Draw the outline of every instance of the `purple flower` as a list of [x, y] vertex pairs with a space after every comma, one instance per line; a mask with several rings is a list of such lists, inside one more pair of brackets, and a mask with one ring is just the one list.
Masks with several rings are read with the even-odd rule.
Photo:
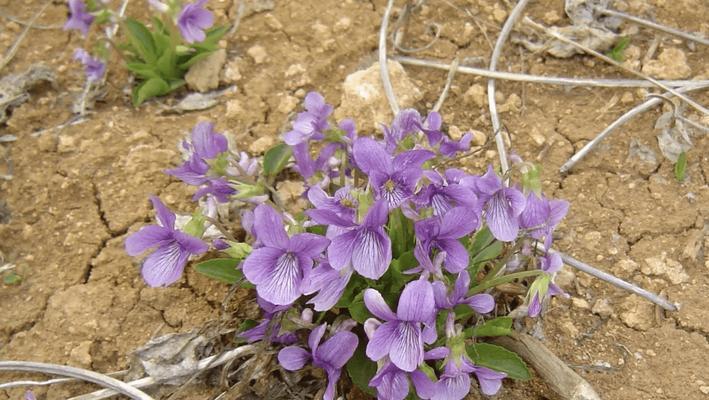
[[[388, 355], [394, 365], [403, 371], [410, 372], [415, 370], [424, 360], [424, 343], [433, 343], [436, 338], [436, 330], [430, 326], [434, 324], [435, 310], [435, 305], [433, 289], [429, 281], [423, 280], [417, 280], [407, 284], [400, 297], [396, 315], [388, 306], [379, 292], [371, 288], [364, 291], [364, 300], [367, 308], [374, 316], [386, 321], [377, 328], [367, 346], [366, 351], [367, 356], [374, 361], [378, 361]], [[422, 323], [427, 325], [422, 329]]]
[[409, 135], [412, 133], [417, 132], [421, 127], [421, 115], [414, 109], [403, 109], [395, 117], [390, 127], [383, 126], [384, 134], [384, 138], [386, 145], [386, 150], [390, 153], [394, 153], [399, 143]]
[[359, 169], [369, 176], [369, 182], [378, 198], [385, 198], [390, 208], [396, 208], [403, 202], [413, 195], [415, 187], [422, 174], [421, 165], [435, 155], [431, 152], [426, 150], [412, 150], [401, 153], [392, 159], [382, 145], [370, 138], [359, 138], [354, 142], [353, 153], [354, 159]]
[[280, 323], [273, 322], [274, 316], [289, 309], [291, 305], [285, 306], [276, 306], [257, 296], [257, 302], [264, 312], [264, 318], [259, 324], [252, 328], [241, 332], [238, 336], [244, 339], [249, 343], [263, 340], [270, 328], [270, 334], [269, 341], [275, 343], [290, 345], [296, 342], [298, 338], [296, 334], [291, 332], [280, 334]]
[[194, 3], [185, 4], [177, 17], [177, 24], [181, 34], [185, 41], [190, 44], [197, 42], [202, 42], [206, 37], [205, 30], [211, 27], [215, 18], [212, 13], [203, 7], [208, 0], [198, 0]]
[[422, 189], [412, 200], [419, 206], [426, 207], [432, 207], [434, 215], [440, 216], [456, 205], [478, 209], [477, 197], [471, 188], [459, 184], [460, 179], [468, 175], [457, 169], [447, 169], [442, 177], [437, 171], [429, 170], [424, 171], [423, 174], [431, 183]]
[[501, 180], [494, 171], [490, 165], [485, 175], [481, 177], [474, 177], [464, 178], [461, 183], [473, 188], [476, 192], [480, 201], [484, 204], [485, 218], [491, 232], [495, 238], [501, 241], [512, 241], [516, 239], [519, 231], [519, 225], [518, 218], [525, 207], [525, 197], [520, 191], [514, 188], [505, 187]]
[[188, 184], [197, 186], [209, 182], [207, 175], [209, 168], [207, 161], [215, 158], [228, 150], [228, 140], [223, 134], [214, 132], [214, 124], [209, 122], [201, 122], [196, 124], [191, 133], [191, 142], [183, 142], [183, 147], [191, 152], [189, 159], [179, 167], [164, 171], [169, 175], [174, 176]]
[[352, 276], [353, 270], [348, 267], [338, 271], [334, 269], [327, 263], [322, 263], [315, 268], [310, 274], [303, 289], [303, 294], [308, 295], [317, 292], [319, 293], [306, 303], [313, 304], [315, 311], [321, 312], [330, 310], [340, 299], [344, 291]]
[[88, 33], [89, 28], [95, 17], [87, 12], [85, 3], [81, 0], [69, 0], [68, 2], [70, 11], [70, 15], [63, 28], [65, 30], [70, 30], [75, 29], [80, 30], [85, 37]]
[[286, 144], [293, 146], [306, 142], [312, 139], [323, 139], [323, 132], [329, 128], [327, 120], [328, 116], [332, 113], [333, 107], [325, 102], [323, 96], [316, 92], [309, 92], [305, 98], [305, 105], [306, 111], [298, 114], [293, 124], [293, 129], [284, 135], [284, 140]]
[[335, 193], [331, 198], [323, 189], [318, 186], [314, 186], [309, 189], [307, 194], [308, 199], [316, 209], [332, 211], [342, 218], [353, 221], [355, 216], [356, 210], [358, 206], [358, 200], [351, 194], [352, 188], [349, 186], [345, 186], [339, 189]]
[[531, 237], [539, 240], [544, 239], [546, 248], [551, 247], [552, 237], [552, 233], [556, 227], [568, 211], [569, 203], [563, 200], [547, 199], [543, 197], [537, 196], [534, 192], [530, 192], [527, 197], [525, 207], [519, 217], [520, 228], [529, 229]]
[[287, 305], [295, 301], [302, 293], [303, 280], [305, 275], [310, 273], [313, 263], [313, 259], [321, 254], [331, 241], [321, 236], [308, 233], [301, 233], [289, 238], [285, 230], [281, 216], [268, 205], [262, 204], [255, 208], [254, 228], [257, 238], [263, 246], [254, 250], [245, 260], [242, 269], [245, 276], [252, 284], [256, 285], [257, 293], [265, 300], [277, 305]]
[[309, 142], [305, 141], [293, 146], [292, 145], [293, 156], [295, 160], [295, 170], [306, 180], [312, 177], [318, 172], [328, 172], [328, 162], [335, 153], [339, 145], [335, 143], [330, 143], [324, 146], [316, 159], [313, 159], [310, 154]]
[[347, 331], [340, 331], [336, 333], [322, 344], [319, 344], [325, 332], [327, 324], [323, 324], [313, 329], [309, 336], [308, 343], [311, 351], [309, 352], [298, 346], [288, 346], [279, 351], [278, 358], [279, 362], [286, 370], [293, 371], [301, 369], [311, 359], [314, 366], [324, 369], [328, 377], [328, 384], [324, 396], [324, 400], [333, 400], [335, 397], [335, 386], [341, 374], [341, 370], [354, 353], [358, 345], [358, 338], [354, 333]]
[[483, 314], [491, 312], [495, 307], [494, 298], [488, 294], [478, 294], [467, 297], [470, 281], [470, 277], [468, 271], [461, 271], [458, 275], [453, 290], [449, 293], [444, 283], [440, 281], [435, 281], [432, 283], [436, 307], [440, 309], [446, 309], [451, 310], [458, 305], [464, 304], [467, 305], [477, 312]]
[[528, 293], [529, 302], [528, 307], [528, 316], [535, 317], [541, 313], [542, 306], [542, 302], [545, 298], [559, 295], [567, 297], [569, 296], [558, 286], [552, 282], [553, 275], [561, 269], [563, 265], [563, 261], [558, 253], [553, 253], [549, 252], [546, 255], [539, 257], [540, 269], [545, 272], [535, 280], [530, 287]]
[[471, 142], [473, 138], [473, 134], [471, 132], [467, 132], [459, 141], [451, 140], [453, 139], [444, 138], [439, 148], [440, 153], [445, 156], [450, 158], [454, 157], [457, 152], [464, 152], [470, 149]]
[[406, 372], [396, 367], [391, 361], [387, 361], [377, 372], [369, 382], [369, 386], [377, 389], [377, 400], [404, 400], [409, 393], [409, 383]]
[[23, 396], [24, 400], [36, 400], [36, 398], [34, 394], [31, 390], [27, 390]]
[[229, 202], [230, 196], [236, 194], [237, 192], [229, 183], [226, 178], [222, 177], [218, 178], [209, 178], [205, 180], [206, 185], [196, 191], [192, 198], [194, 202], [207, 195], [212, 195], [218, 202], [225, 203]]
[[478, 379], [481, 392], [486, 395], [493, 395], [498, 392], [502, 384], [502, 379], [507, 376], [505, 373], [494, 371], [487, 368], [474, 365], [467, 357], [461, 356], [459, 360], [448, 360], [444, 367], [444, 371], [436, 382], [431, 381], [427, 375], [419, 370], [412, 372], [411, 377], [419, 397], [423, 399], [440, 400], [461, 400], [469, 393], [471, 384], [470, 379], [470, 373], [475, 374]]
[[433, 217], [420, 221], [415, 224], [416, 237], [419, 239], [426, 254], [434, 249], [446, 252], [445, 267], [450, 273], [457, 273], [464, 269], [468, 266], [469, 257], [468, 252], [460, 242], [459, 239], [469, 234], [479, 226], [479, 221], [476, 212], [470, 208], [464, 207], [455, 207], [447, 212], [441, 217]]
[[125, 250], [131, 256], [136, 256], [151, 248], [157, 249], [144, 260], [142, 268], [142, 275], [146, 283], [151, 287], [166, 286], [174, 282], [180, 278], [188, 259], [192, 255], [201, 255], [207, 251], [208, 245], [199, 239], [175, 229], [175, 215], [155, 196], [151, 196], [151, 201], [155, 210], [160, 225], [148, 225], [128, 237], [125, 242]]
[[79, 61], [83, 64], [87, 80], [92, 81], [96, 81], [101, 79], [105, 73], [106, 65], [101, 60], [97, 58], [91, 57], [91, 55], [81, 48], [77, 48], [74, 53], [74, 59]]
[[391, 242], [383, 227], [386, 223], [388, 218], [388, 209], [385, 200], [379, 200], [371, 206], [361, 225], [357, 225], [352, 221], [339, 216], [332, 211], [315, 209], [308, 210], [307, 214], [317, 223], [327, 225], [333, 225], [349, 229], [333, 238], [328, 250], [328, 259], [332, 267], [338, 271], [351, 266], [361, 275], [371, 279], [378, 279], [386, 272], [392, 259]]

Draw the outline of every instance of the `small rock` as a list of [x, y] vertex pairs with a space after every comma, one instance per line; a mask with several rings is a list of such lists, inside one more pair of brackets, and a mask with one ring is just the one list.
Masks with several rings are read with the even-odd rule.
[[247, 54], [253, 59], [256, 64], [260, 64], [264, 62], [267, 58], [268, 56], [266, 51], [264, 47], [260, 45], [254, 45], [247, 50]]
[[673, 284], [677, 284], [689, 281], [689, 276], [685, 273], [682, 265], [677, 261], [667, 258], [666, 252], [662, 252], [660, 257], [652, 257], [644, 259], [646, 265], [641, 268], [641, 272], [647, 275], [664, 276]]
[[293, 96], [287, 95], [282, 97], [277, 108], [278, 111], [282, 113], [287, 114], [291, 113], [297, 106], [299, 99]]
[[[309, 85], [312, 81], [308, 73], [307, 74], [307, 69], [300, 64], [292, 64], [285, 72], [286, 84], [286, 88], [291, 89], [300, 88], [304, 86]], [[298, 95], [296, 91], [296, 96]]]
[[567, 321], [562, 322], [559, 326], [560, 330], [568, 337], [573, 338], [577, 337], [579, 335], [579, 331], [572, 322], [567, 320]]
[[659, 161], [653, 149], [650, 147], [641, 143], [633, 137], [630, 142], [627, 161], [629, 165], [638, 172], [645, 175], [648, 175], [656, 171], [659, 165]]
[[486, 97], [486, 90], [482, 85], [478, 84], [474, 84], [466, 91], [463, 97], [464, 101], [469, 104], [472, 103], [479, 107], [483, 107], [487, 104]]
[[708, 395], [709, 395], [709, 386], [700, 386], [699, 389], [703, 394]]
[[263, 136], [253, 141], [249, 146], [249, 152], [253, 154], [259, 154], [263, 153], [273, 146], [275, 141], [273, 137], [269, 136]]
[[273, 14], [267, 13], [264, 18], [267, 26], [276, 31], [283, 30], [283, 25]]
[[613, 308], [610, 304], [608, 300], [604, 298], [596, 300], [591, 310], [593, 313], [598, 315], [603, 318], [610, 318], [613, 314]]
[[654, 322], [653, 314], [654, 310], [654, 306], [649, 302], [635, 295], [630, 295], [620, 305], [621, 310], [623, 310], [620, 314], [620, 318], [623, 323], [632, 328], [645, 331], [651, 328]]
[[622, 260], [621, 260], [616, 263], [616, 267], [627, 274], [631, 274], [636, 271], [638, 270], [639, 266], [634, 260], [630, 259], [624, 259]]
[[90, 354], [90, 350], [92, 342], [90, 341], [84, 341], [73, 347], [69, 355], [70, 362], [75, 365], [85, 368], [90, 367], [92, 362], [92, 358]]
[[591, 308], [589, 304], [585, 299], [574, 297], [571, 302], [572, 302], [573, 307], [585, 310], [587, 310]]
[[60, 135], [58, 140], [57, 151], [60, 153], [68, 153], [76, 150], [76, 138], [70, 135]]
[[473, 137], [471, 142], [472, 146], [483, 146], [487, 141], [487, 135], [484, 133], [480, 131], [474, 130], [469, 131], [472, 133]]
[[542, 134], [540, 133], [536, 127], [534, 127], [530, 130], [529, 134], [532, 139], [536, 144], [541, 146], [542, 145], [546, 142], [546, 137]]
[[655, 78], [662, 79], [682, 79], [690, 77], [692, 72], [687, 62], [686, 55], [682, 50], [675, 48], [667, 48], [662, 51], [656, 60], [650, 60], [642, 67], [642, 72]]
[[244, 110], [242, 106], [241, 101], [237, 99], [233, 99], [226, 102], [226, 111], [225, 116], [228, 118], [234, 118], [238, 116], [242, 113], [244, 112]]
[[602, 236], [600, 232], [596, 231], [592, 231], [587, 233], [586, 233], [583, 238], [583, 246], [589, 250], [593, 250], [597, 248], [599, 243]]
[[57, 150], [58, 141], [56, 135], [50, 134], [44, 134], [39, 137], [38, 142], [38, 146], [41, 151], [46, 152], [53, 152]]
[[556, 10], [552, 10], [545, 13], [542, 19], [547, 25], [553, 25], [560, 21], [560, 17]]
[[554, 280], [554, 283], [563, 289], [567, 290], [571, 289], [576, 278], [574, 271], [567, 267], [565, 267], [560, 270], [557, 273]]
[[[357, 71], [347, 76], [343, 84], [340, 106], [336, 111], [335, 115], [337, 119], [352, 118], [363, 123], [362, 130], [377, 130], [381, 123], [389, 124], [393, 117], [382, 84], [379, 63], [375, 63], [365, 70]], [[397, 95], [400, 108], [410, 108], [423, 97], [422, 93], [410, 79], [401, 64], [395, 61], [388, 61], [388, 67], [391, 81], [394, 91]]]
[[283, 181], [278, 184], [276, 191], [283, 202], [290, 212], [299, 213], [307, 207], [308, 203], [304, 197], [302, 196], [305, 191], [305, 187], [302, 181]]
[[206, 92], [217, 88], [219, 84], [219, 74], [226, 61], [226, 49], [219, 49], [203, 59], [192, 65], [185, 76], [185, 80], [189, 88], [201, 92]]
[[460, 140], [462, 138], [463, 134], [463, 133], [459, 127], [454, 125], [450, 125], [452, 126], [449, 126], [448, 133], [451, 138], [452, 139], [456, 140]]
[[516, 93], [512, 93], [507, 99], [504, 103], [499, 106], [499, 112], [502, 113], [511, 112], [509, 111], [515, 112], [519, 111], [522, 105], [521, 99]]
[[704, 236], [704, 230], [695, 229], [691, 231], [688, 236], [687, 242], [682, 252], [682, 258], [690, 260], [697, 260], [700, 252], [702, 248]]
[[632, 92], [625, 92], [621, 97], [620, 102], [624, 104], [626, 104], [633, 103], [635, 100], [633, 95]]
[[501, 23], [505, 21], [507, 17], [507, 13], [505, 10], [501, 9], [498, 3], [495, 3], [494, 9], [493, 12], [493, 17], [496, 21]]
[[240, 72], [239, 65], [238, 65], [241, 60], [242, 59], [236, 58], [227, 63], [224, 72], [224, 78], [223, 80], [227, 83], [235, 83], [242, 79], [242, 76]]
[[334, 31], [337, 33], [341, 33], [347, 31], [351, 27], [352, 21], [349, 17], [345, 16], [344, 16], [337, 21], [334, 26]]

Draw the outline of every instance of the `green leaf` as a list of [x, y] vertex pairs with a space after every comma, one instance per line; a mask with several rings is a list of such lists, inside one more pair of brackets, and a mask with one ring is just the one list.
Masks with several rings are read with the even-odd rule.
[[465, 336], [466, 338], [471, 337], [482, 337], [505, 336], [511, 334], [513, 319], [509, 317], [500, 317], [487, 321], [479, 326], [470, 327], [464, 330]]
[[494, 241], [494, 237], [491, 232], [487, 226], [485, 226], [475, 234], [474, 238], [470, 241], [467, 247], [470, 255], [474, 257], [476, 255], [482, 250]]
[[22, 279], [22, 277], [14, 272], [15, 271], [10, 271], [3, 276], [3, 283], [6, 285], [17, 285], [21, 283]]
[[686, 173], [687, 161], [686, 152], [682, 151], [679, 155], [676, 163], [674, 167], [674, 173], [676, 180], [682, 182], [686, 177]]
[[356, 321], [360, 323], [364, 323], [364, 321], [371, 317], [365, 305], [363, 297], [364, 293], [363, 291], [360, 291], [354, 298], [348, 307], [349, 312], [351, 317]]
[[182, 70], [187, 70], [193, 65], [209, 56], [212, 52], [198, 52], [200, 53], [196, 53], [190, 57], [185, 62], [181, 63], [178, 67]]
[[266, 152], [263, 159], [263, 173], [269, 176], [274, 176], [281, 172], [285, 167], [291, 156], [292, 152], [291, 147], [284, 143], [280, 143], [272, 147], [268, 150]]
[[227, 254], [232, 258], [240, 260], [246, 258], [250, 254], [252, 250], [251, 246], [245, 243], [234, 242], [232, 241], [226, 241], [230, 246], [229, 248], [222, 251]]
[[205, 230], [204, 226], [205, 218], [199, 211], [196, 211], [188, 223], [183, 227], [183, 232], [194, 237], [201, 238]]
[[161, 77], [159, 73], [155, 67], [151, 65], [143, 63], [136, 62], [134, 63], [127, 63], [126, 68], [140, 78], [147, 80], [154, 78], [161, 79]]
[[630, 44], [630, 37], [621, 37], [614, 47], [614, 48], [607, 53], [607, 56], [617, 62], [623, 62], [625, 57], [624, 52]]
[[167, 82], [160, 78], [152, 78], [137, 86], [133, 91], [133, 105], [136, 107], [143, 103], [144, 101], [153, 97], [164, 95], [169, 92], [170, 88]]
[[522, 181], [522, 187], [527, 190], [531, 191], [539, 195], [541, 194], [541, 180], [540, 176], [541, 166], [535, 165], [529, 163], [525, 163], [523, 168]]
[[349, 376], [353, 383], [362, 391], [372, 396], [376, 396], [376, 391], [368, 385], [370, 381], [377, 371], [377, 364], [369, 359], [365, 354], [366, 344], [360, 338], [359, 345], [352, 358], [347, 362], [346, 367]]
[[476, 254], [471, 254], [472, 258], [470, 265], [474, 265], [497, 258], [502, 252], [503, 248], [503, 243], [499, 241], [495, 241], [490, 245], [485, 248]]
[[474, 364], [486, 367], [497, 371], [504, 372], [512, 379], [521, 380], [528, 380], [532, 377], [525, 363], [517, 354], [499, 346], [486, 343], [477, 343], [465, 347], [468, 355]]
[[393, 258], [397, 258], [409, 250], [413, 248], [414, 244], [413, 229], [413, 225], [411, 221], [402, 214], [401, 210], [397, 209], [390, 214], [387, 226], [392, 245], [392, 252]]
[[341, 308], [348, 308], [354, 300], [355, 296], [359, 293], [361, 288], [366, 287], [366, 283], [362, 277], [357, 274], [353, 275], [343, 293], [343, 294], [338, 302], [334, 307]]
[[239, 261], [238, 259], [228, 258], [217, 258], [201, 262], [195, 265], [195, 270], [200, 273], [212, 278], [232, 285], [242, 279], [243, 275], [241, 271], [236, 268]]
[[152, 65], [157, 59], [156, 47], [151, 33], [142, 23], [132, 18], [127, 18], [125, 21], [125, 26], [128, 33], [128, 36], [133, 49], [142, 60]]

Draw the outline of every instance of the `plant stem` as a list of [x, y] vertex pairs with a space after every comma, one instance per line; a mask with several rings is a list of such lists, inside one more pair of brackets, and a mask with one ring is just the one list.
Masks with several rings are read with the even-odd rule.
[[469, 290], [467, 295], [470, 296], [475, 294], [480, 293], [490, 288], [519, 279], [536, 276], [544, 273], [544, 271], [538, 270], [533, 270], [531, 271], [523, 271], [514, 273], [491, 279], [486, 282], [484, 281]]

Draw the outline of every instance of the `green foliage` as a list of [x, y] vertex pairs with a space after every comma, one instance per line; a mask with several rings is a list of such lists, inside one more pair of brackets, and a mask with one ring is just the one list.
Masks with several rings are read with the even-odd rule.
[[354, 298], [348, 306], [348, 310], [351, 317], [356, 321], [361, 324], [370, 317], [369, 312], [366, 307], [363, 299], [364, 291], [360, 291]]
[[677, 181], [681, 182], [685, 180], [686, 176], [687, 159], [686, 152], [682, 151], [679, 155], [676, 163], [674, 167], [674, 174]]
[[368, 394], [374, 396], [377, 394], [374, 389], [368, 386], [369, 382], [376, 373], [377, 369], [377, 364], [367, 358], [365, 351], [366, 347], [364, 341], [360, 340], [359, 346], [352, 357], [346, 365], [346, 369], [351, 380], [359, 389]]
[[263, 171], [265, 175], [274, 177], [284, 169], [292, 154], [291, 147], [284, 143], [280, 143], [272, 147], [264, 153], [263, 164]]
[[390, 213], [387, 228], [388, 226], [388, 233], [392, 243], [392, 254], [394, 258], [397, 258], [414, 247], [414, 234], [412, 221], [404, 216], [400, 209], [397, 209]]
[[623, 62], [625, 58], [624, 53], [630, 43], [630, 37], [622, 37], [616, 44], [606, 55], [610, 58], [617, 62]]
[[184, 76], [191, 65], [206, 57], [218, 48], [217, 43], [226, 32], [226, 27], [213, 28], [206, 33], [206, 37], [203, 42], [187, 46], [183, 46], [174, 26], [167, 27], [163, 22], [157, 19], [153, 19], [154, 28], [151, 30], [142, 23], [132, 18], [127, 18], [124, 23], [128, 38], [128, 42], [123, 46], [126, 51], [126, 68], [133, 73], [139, 82], [133, 89], [132, 98], [133, 105], [137, 107], [149, 98], [165, 95], [179, 88], [184, 85]]
[[541, 194], [541, 180], [540, 175], [541, 171], [541, 167], [537, 165], [526, 163], [525, 165], [526, 167], [522, 175], [522, 187], [525, 189], [535, 193], [538, 195]]
[[234, 242], [232, 241], [227, 241], [230, 247], [222, 251], [231, 257], [235, 259], [241, 260], [246, 258], [250, 254], [252, 250], [251, 246], [245, 243]]
[[6, 285], [17, 285], [21, 283], [22, 279], [22, 277], [13, 271], [10, 271], [3, 275], [3, 283]]
[[464, 330], [465, 337], [484, 337], [505, 336], [511, 334], [513, 320], [509, 317], [500, 317], [487, 321], [481, 325], [470, 327]]
[[243, 278], [242, 272], [236, 268], [237, 265], [240, 260], [231, 258], [217, 258], [201, 262], [195, 265], [195, 270], [200, 273], [209, 277], [229, 284], [233, 284], [239, 281]]
[[517, 354], [502, 347], [486, 343], [476, 343], [466, 347], [466, 352], [474, 364], [486, 367], [498, 371], [506, 373], [509, 378], [520, 380], [528, 380], [532, 377], [525, 363]]
[[198, 211], [196, 211], [188, 223], [184, 226], [183, 231], [185, 233], [198, 238], [201, 238], [204, 232], [205, 228], [204, 229], [205, 217]]

